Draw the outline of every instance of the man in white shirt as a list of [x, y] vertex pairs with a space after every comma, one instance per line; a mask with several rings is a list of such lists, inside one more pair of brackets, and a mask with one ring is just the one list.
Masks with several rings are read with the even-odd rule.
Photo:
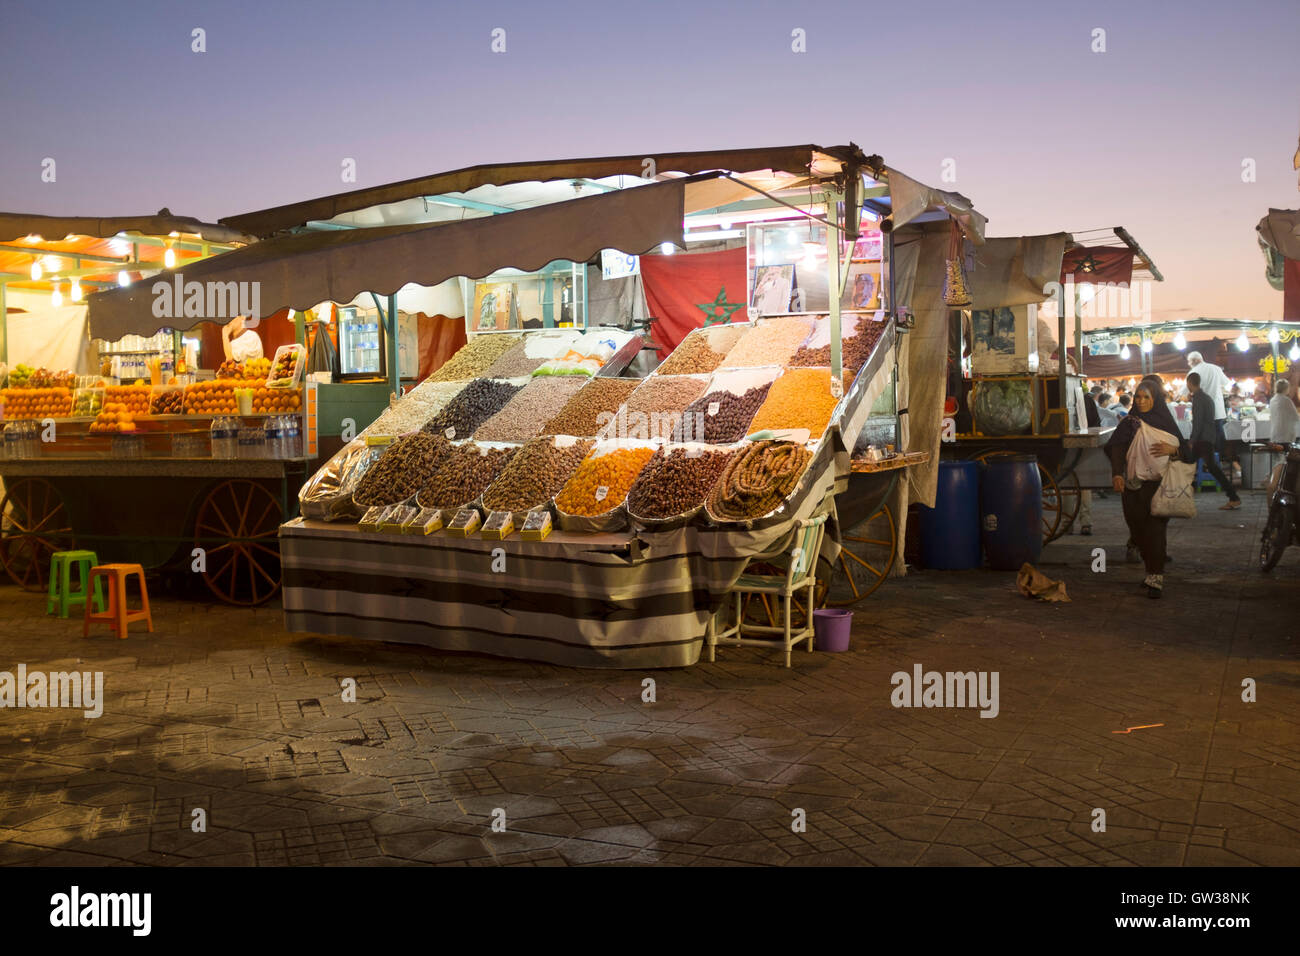
[[260, 337], [254, 329], [245, 326], [243, 317], [236, 317], [222, 327], [222, 337], [223, 351], [227, 360], [241, 362], [264, 357], [264, 352]]
[[1187, 355], [1188, 367], [1200, 376], [1200, 389], [1212, 399], [1214, 406], [1214, 417], [1217, 437], [1214, 451], [1222, 451], [1225, 440], [1224, 428], [1227, 417], [1227, 412], [1224, 401], [1224, 393], [1227, 387], [1227, 378], [1221, 367], [1204, 361], [1201, 354], [1196, 350]]
[[1297, 428], [1300, 423], [1300, 416], [1289, 394], [1291, 384], [1285, 379], [1280, 379], [1275, 386], [1276, 393], [1269, 403], [1270, 433], [1270, 441], [1280, 444], [1288, 444], [1297, 440]]

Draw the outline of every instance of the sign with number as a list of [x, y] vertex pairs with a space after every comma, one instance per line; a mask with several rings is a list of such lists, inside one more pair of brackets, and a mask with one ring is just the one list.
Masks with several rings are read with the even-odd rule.
[[640, 274], [639, 255], [629, 255], [617, 250], [605, 249], [602, 253], [602, 280], [609, 280], [616, 279]]

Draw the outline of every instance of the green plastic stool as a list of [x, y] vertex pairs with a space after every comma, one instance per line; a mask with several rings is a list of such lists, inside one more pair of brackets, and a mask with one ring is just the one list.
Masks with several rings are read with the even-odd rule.
[[[87, 581], [90, 576], [90, 568], [99, 564], [96, 552], [85, 550], [70, 551], [54, 552], [51, 557], [47, 603], [47, 614], [53, 614], [57, 605], [60, 617], [67, 618], [71, 604], [85, 604], [87, 600]], [[93, 600], [96, 611], [103, 611], [105, 607], [101, 580], [95, 579], [93, 590]], [[79, 567], [79, 588], [74, 591], [71, 586], [71, 569], [74, 565]]]

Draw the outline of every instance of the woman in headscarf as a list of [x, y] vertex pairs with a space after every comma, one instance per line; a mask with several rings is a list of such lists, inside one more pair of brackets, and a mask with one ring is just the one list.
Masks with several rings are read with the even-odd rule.
[[1111, 461], [1114, 490], [1121, 493], [1123, 511], [1131, 536], [1144, 561], [1146, 575], [1143, 583], [1152, 599], [1162, 597], [1168, 518], [1151, 515], [1151, 503], [1172, 454], [1188, 464], [1194, 460], [1190, 445], [1182, 436], [1166, 404], [1162, 381], [1154, 375], [1143, 379], [1135, 390], [1132, 408], [1129, 414], [1119, 422], [1105, 448]]

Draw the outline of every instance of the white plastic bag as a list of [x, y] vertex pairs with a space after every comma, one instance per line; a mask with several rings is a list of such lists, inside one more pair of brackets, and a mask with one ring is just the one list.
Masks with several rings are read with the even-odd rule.
[[1151, 515], [1161, 517], [1193, 518], [1197, 514], [1193, 493], [1193, 484], [1197, 465], [1171, 459], [1162, 478], [1158, 489], [1151, 502]]

